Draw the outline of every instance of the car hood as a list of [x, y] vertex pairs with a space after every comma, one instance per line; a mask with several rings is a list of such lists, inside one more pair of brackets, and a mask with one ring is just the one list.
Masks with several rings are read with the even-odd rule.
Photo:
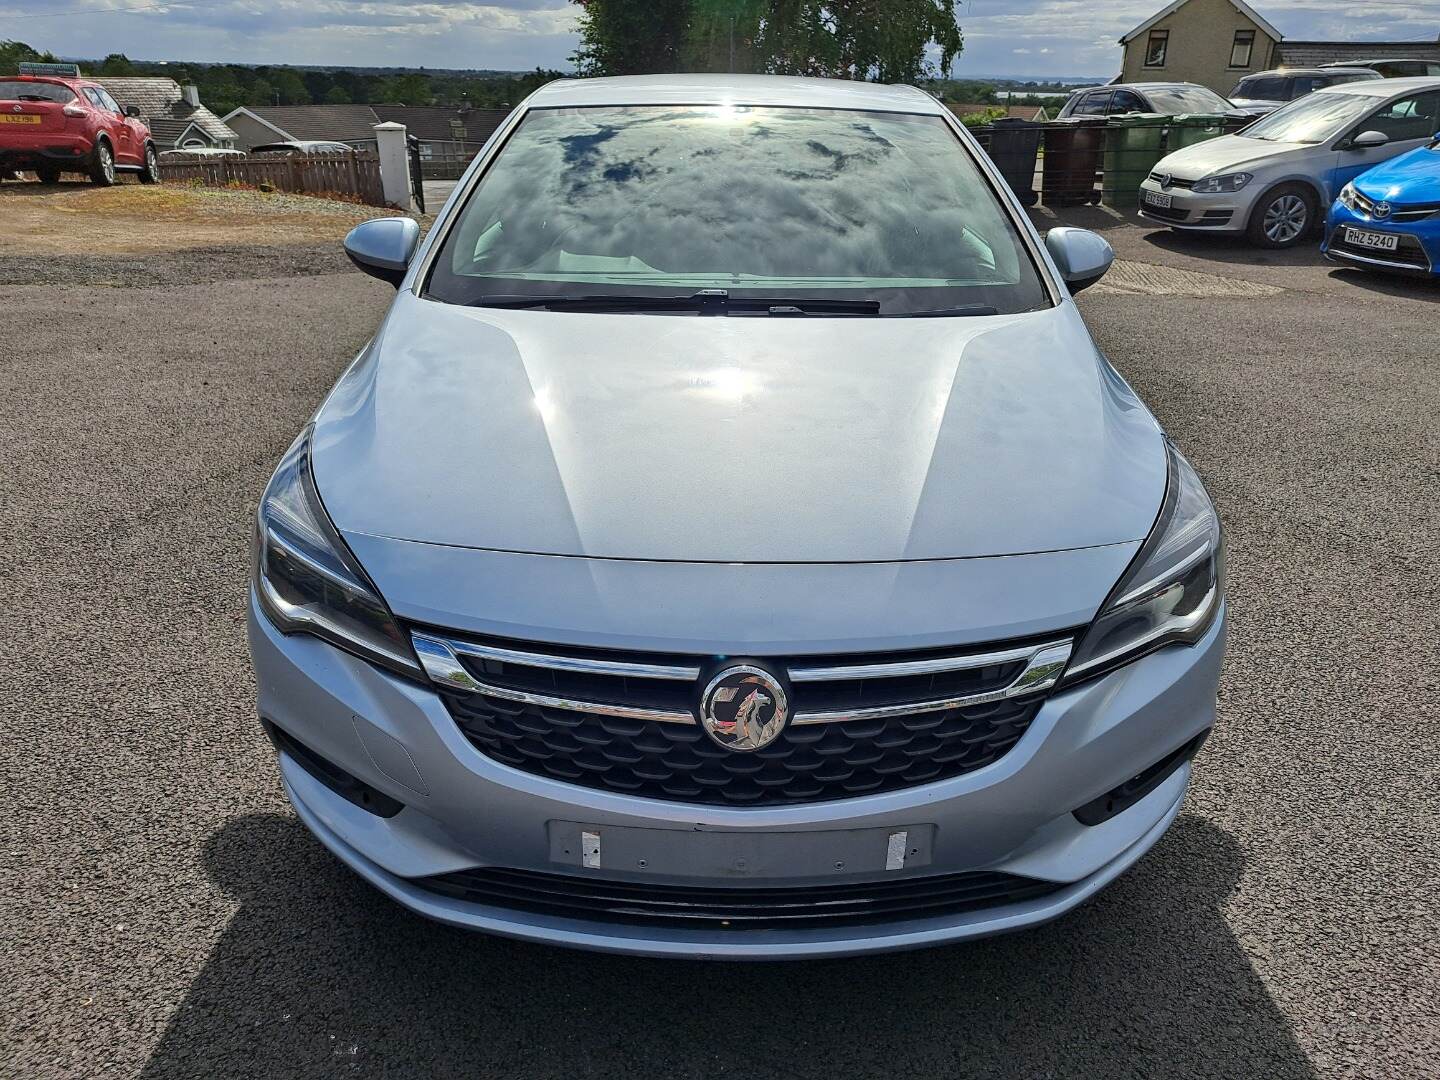
[[1246, 111], [1273, 111], [1286, 103], [1276, 99], [1230, 98], [1231, 103], [1239, 109]]
[[1153, 169], [1158, 172], [1168, 172], [1181, 179], [1198, 180], [1212, 175], [1238, 171], [1246, 167], [1269, 163], [1279, 154], [1298, 149], [1313, 149], [1309, 144], [1272, 142], [1233, 135], [1225, 135], [1184, 148], [1162, 158]]
[[1367, 171], [1353, 181], [1357, 189], [1370, 198], [1377, 200], [1387, 200], [1400, 205], [1440, 203], [1440, 149], [1432, 149], [1427, 146], [1406, 153]]
[[1072, 303], [1014, 316], [906, 319], [714, 317], [479, 309], [439, 303], [400, 293], [375, 340], [341, 380], [316, 416], [313, 469], [324, 505], [342, 532], [433, 544], [548, 555], [697, 562], [886, 562], [1042, 552], [1131, 542], [1148, 534], [1163, 496], [1167, 473], [1162, 433], [1130, 389], [1096, 351]]

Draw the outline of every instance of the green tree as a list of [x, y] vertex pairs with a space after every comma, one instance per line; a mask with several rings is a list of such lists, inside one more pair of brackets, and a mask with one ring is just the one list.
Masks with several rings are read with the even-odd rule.
[[352, 101], [350, 94], [342, 86], [336, 85], [330, 88], [326, 93], [324, 97], [325, 104], [334, 105], [341, 105], [350, 104]]
[[[956, 19], [956, 0], [770, 0], [768, 16], [762, 23], [755, 50], [772, 73], [870, 80], [887, 83], [914, 82], [946, 73], [963, 48], [963, 37]], [[927, 58], [927, 46], [939, 46], [938, 62]]]
[[123, 53], [108, 54], [100, 64], [99, 73], [103, 75], [118, 76], [136, 75], [136, 68], [133, 62]]
[[43, 53], [22, 42], [6, 40], [0, 40], [0, 75], [12, 75], [17, 72], [19, 62], [56, 62], [56, 56], [47, 52]]
[[273, 88], [280, 95], [280, 105], [307, 105], [311, 103], [311, 95], [300, 75], [292, 69], [278, 68], [272, 71], [271, 83]]
[[682, 57], [689, 49], [690, 0], [575, 0], [583, 9], [580, 19], [581, 46], [571, 58], [580, 72], [586, 75], [621, 75], [682, 70]]
[[[946, 74], [963, 47], [963, 36], [956, 17], [956, 0], [574, 0], [584, 8], [580, 17], [581, 48], [572, 58], [583, 73], [599, 75], [692, 70], [729, 70], [896, 82], [914, 82]], [[930, 59], [930, 47], [934, 45], [937, 57]]]

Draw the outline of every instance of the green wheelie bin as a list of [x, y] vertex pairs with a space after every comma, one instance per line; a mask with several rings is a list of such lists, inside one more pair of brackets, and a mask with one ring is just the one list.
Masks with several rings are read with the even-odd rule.
[[1172, 118], [1164, 115], [1134, 113], [1109, 116], [1106, 134], [1102, 188], [1102, 201], [1107, 205], [1133, 208], [1138, 199], [1140, 186], [1164, 154], [1164, 136]]
[[1179, 149], [1218, 137], [1226, 132], [1225, 122], [1226, 118], [1220, 114], [1180, 114], [1172, 118], [1168, 138], [1167, 151], [1172, 152]]

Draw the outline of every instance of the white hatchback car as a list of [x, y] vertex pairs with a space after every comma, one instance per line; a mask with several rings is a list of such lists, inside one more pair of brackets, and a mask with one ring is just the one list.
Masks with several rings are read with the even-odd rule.
[[1321, 223], [1327, 208], [1347, 182], [1376, 165], [1424, 144], [1440, 130], [1440, 77], [1360, 81], [1320, 90], [1289, 104], [1240, 132], [1187, 147], [1162, 158], [1140, 187], [1140, 216], [1178, 229], [1247, 234], [1252, 242], [1272, 249], [1294, 246]]

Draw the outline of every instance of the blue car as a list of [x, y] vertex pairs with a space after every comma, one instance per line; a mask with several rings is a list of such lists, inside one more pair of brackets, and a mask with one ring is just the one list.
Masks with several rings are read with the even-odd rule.
[[1344, 187], [1329, 211], [1322, 250], [1328, 259], [1350, 265], [1432, 277], [1440, 276], [1440, 134], [1428, 144], [1363, 173]]

